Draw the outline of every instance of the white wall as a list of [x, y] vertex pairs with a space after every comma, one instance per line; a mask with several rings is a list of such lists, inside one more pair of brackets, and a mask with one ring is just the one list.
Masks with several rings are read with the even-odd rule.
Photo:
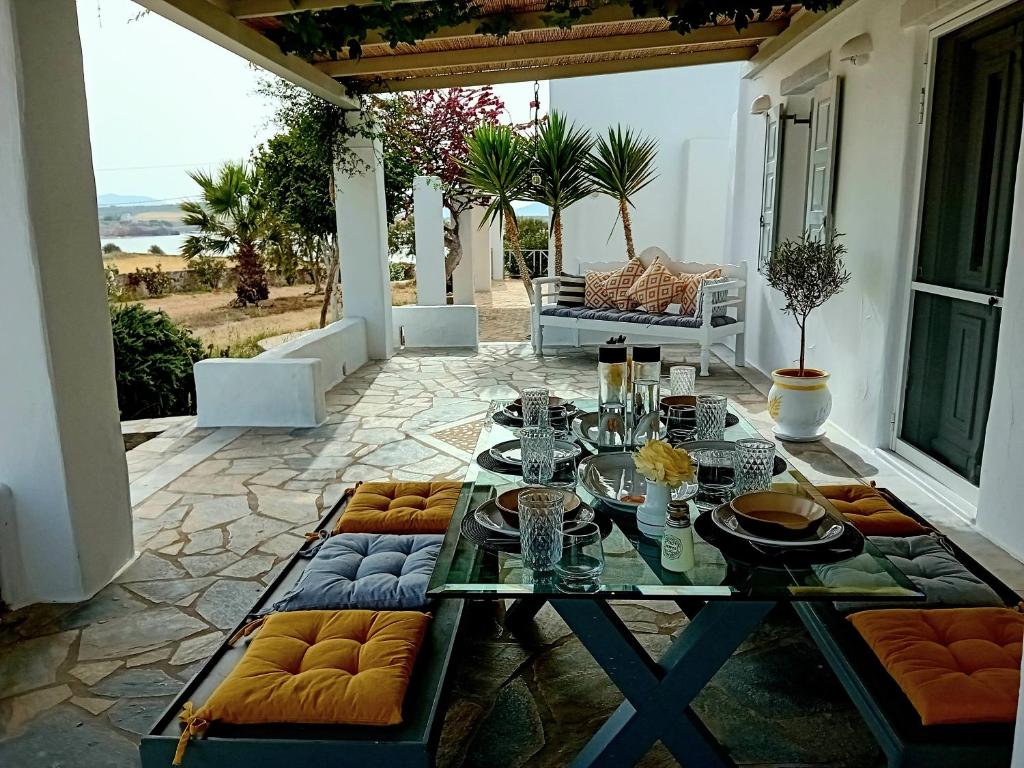
[[[632, 222], [637, 251], [654, 244], [664, 249], [673, 259], [722, 263], [731, 153], [729, 146], [743, 64], [730, 63], [668, 70], [555, 80], [550, 83], [550, 107], [597, 133], [619, 122], [658, 140], [658, 179], [636, 196]], [[625, 245], [620, 223], [608, 239], [617, 215], [617, 205], [611, 198], [594, 196], [580, 202], [563, 213], [566, 269], [573, 270], [582, 262], [625, 260]]]
[[81, 54], [74, 0], [0, 0], [0, 314], [2, 369], [0, 376], [0, 480], [11, 488], [4, 530], [16, 529], [16, 544], [5, 540], [4, 551], [16, 545], [21, 563], [15, 575], [3, 568], [2, 598], [13, 607], [35, 601], [80, 601], [97, 592], [133, 555], [128, 479], [114, 384], [113, 351], [101, 260]]

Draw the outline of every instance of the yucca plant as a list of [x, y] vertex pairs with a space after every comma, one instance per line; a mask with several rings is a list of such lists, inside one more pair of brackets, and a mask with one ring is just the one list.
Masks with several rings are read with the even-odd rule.
[[598, 191], [617, 200], [619, 208], [618, 216], [622, 221], [628, 258], [633, 259], [636, 255], [633, 240], [629, 208], [633, 206], [632, 197], [656, 178], [655, 160], [657, 152], [657, 142], [634, 133], [631, 129], [617, 126], [608, 129], [607, 134], [597, 138], [594, 149], [589, 158], [587, 170]]
[[546, 122], [539, 130], [534, 150], [534, 171], [540, 184], [532, 184], [528, 194], [529, 199], [547, 205], [551, 211], [551, 231], [554, 237], [554, 258], [556, 274], [561, 274], [563, 259], [563, 234], [561, 214], [563, 210], [589, 195], [595, 188], [587, 169], [587, 160], [595, 141], [587, 130], [578, 128], [574, 123], [568, 123], [560, 113], [552, 110]]
[[181, 203], [184, 225], [198, 227], [200, 233], [187, 236], [182, 248], [182, 254], [187, 260], [204, 254], [229, 255], [237, 262], [238, 280], [236, 288], [237, 301], [240, 305], [255, 304], [267, 299], [269, 294], [266, 273], [260, 253], [266, 241], [273, 233], [272, 218], [257, 192], [258, 178], [256, 172], [240, 162], [228, 162], [221, 167], [216, 176], [200, 171], [190, 171], [189, 176], [200, 186], [201, 200]]
[[462, 164], [464, 176], [467, 183], [490, 198], [481, 226], [488, 225], [501, 215], [503, 220], [506, 238], [512, 245], [516, 260], [529, 297], [533, 302], [533, 290], [529, 270], [522, 253], [516, 217], [512, 205], [513, 201], [525, 195], [530, 181], [532, 161], [527, 141], [508, 126], [483, 124], [476, 128], [468, 139], [468, 151], [466, 159]]

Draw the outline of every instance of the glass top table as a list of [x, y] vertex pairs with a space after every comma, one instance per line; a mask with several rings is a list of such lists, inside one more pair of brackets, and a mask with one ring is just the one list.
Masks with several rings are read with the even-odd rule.
[[[519, 552], [497, 551], [477, 545], [462, 533], [463, 519], [490, 497], [507, 489], [523, 485], [521, 477], [491, 471], [472, 462], [428, 587], [429, 594], [435, 597], [474, 597], [514, 598], [528, 596], [651, 599], [695, 598], [705, 600], [801, 601], [806, 600], [888, 601], [922, 599], [924, 595], [869, 541], [864, 539], [862, 551], [837, 562], [834, 557], [825, 565], [808, 564], [805, 558], [796, 566], [782, 558], [736, 559], [702, 538], [694, 525], [695, 566], [682, 574], [661, 569], [659, 541], [645, 536], [636, 529], [635, 515], [614, 511], [598, 502], [580, 482], [575, 492], [602, 517], [608, 534], [604, 540], [605, 567], [598, 587], [582, 593], [568, 590], [551, 574], [540, 574], [523, 567]], [[791, 467], [775, 478], [775, 488], [812, 497], [839, 521], [842, 515], [795, 469]], [[476, 455], [501, 442], [516, 438], [514, 431], [488, 420], [477, 443]], [[726, 441], [761, 435], [737, 412], [738, 423], [726, 429]], [[577, 400], [576, 405], [583, 411], [596, 411], [595, 401]]]

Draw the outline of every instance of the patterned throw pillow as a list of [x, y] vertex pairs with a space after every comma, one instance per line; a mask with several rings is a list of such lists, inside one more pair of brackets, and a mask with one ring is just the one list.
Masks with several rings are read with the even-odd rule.
[[615, 307], [621, 310], [628, 310], [635, 307], [635, 303], [629, 297], [629, 291], [637, 280], [642, 276], [646, 269], [643, 263], [637, 259], [631, 259], [621, 268], [611, 273], [608, 278], [607, 285], [607, 291], [611, 296]]
[[634, 306], [641, 307], [650, 313], [661, 313], [665, 311], [669, 304], [673, 303], [680, 289], [680, 283], [677, 277], [673, 274], [660, 261], [655, 260], [645, 271], [629, 290], [628, 297]]
[[[712, 302], [722, 302], [728, 300], [728, 289], [714, 290], [715, 284], [730, 282], [732, 278], [724, 277], [719, 277], [715, 278], [705, 278], [700, 281], [697, 292], [695, 312], [695, 318], [702, 319], [703, 301], [705, 291], [710, 291], [712, 295]], [[712, 317], [722, 316], [726, 315], [728, 311], [728, 307], [714, 307], [712, 310]]]
[[557, 303], [559, 306], [570, 307], [579, 307], [584, 306], [585, 300], [585, 277], [561, 273], [559, 280]]
[[585, 275], [585, 298], [584, 303], [586, 307], [593, 308], [615, 308], [614, 299], [608, 291], [607, 286], [608, 279], [612, 273], [590, 272]]
[[677, 277], [680, 288], [674, 303], [680, 304], [680, 315], [695, 316], [697, 309], [697, 301], [698, 293], [702, 280], [721, 277], [721, 269], [716, 268], [701, 274], [680, 273]]

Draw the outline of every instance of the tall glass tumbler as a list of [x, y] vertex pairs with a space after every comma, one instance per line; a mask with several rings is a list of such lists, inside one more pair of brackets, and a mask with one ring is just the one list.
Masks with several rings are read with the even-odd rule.
[[538, 488], [531, 488], [523, 491], [519, 496], [520, 542], [523, 562], [526, 567], [538, 571], [551, 571], [562, 556], [562, 526], [565, 494], [561, 491]]
[[604, 569], [605, 561], [600, 528], [593, 522], [580, 523], [574, 522], [563, 525], [563, 540], [560, 558], [555, 564], [555, 571], [565, 585], [574, 588], [585, 588], [597, 583]]
[[670, 376], [671, 396], [695, 395], [696, 370], [693, 366], [678, 365], [670, 367]]
[[698, 395], [696, 402], [696, 424], [697, 438], [703, 440], [723, 440], [724, 436], [727, 411], [727, 398], [720, 395]]
[[767, 490], [771, 488], [774, 468], [775, 446], [773, 442], [760, 438], [747, 438], [736, 441], [736, 494]]
[[528, 485], [544, 485], [550, 481], [554, 472], [554, 447], [555, 431], [549, 426], [536, 426], [524, 428], [521, 432], [520, 438], [523, 478]]
[[523, 427], [529, 427], [546, 425], [548, 421], [549, 393], [546, 387], [529, 387], [522, 389], [521, 394], [523, 421]]

